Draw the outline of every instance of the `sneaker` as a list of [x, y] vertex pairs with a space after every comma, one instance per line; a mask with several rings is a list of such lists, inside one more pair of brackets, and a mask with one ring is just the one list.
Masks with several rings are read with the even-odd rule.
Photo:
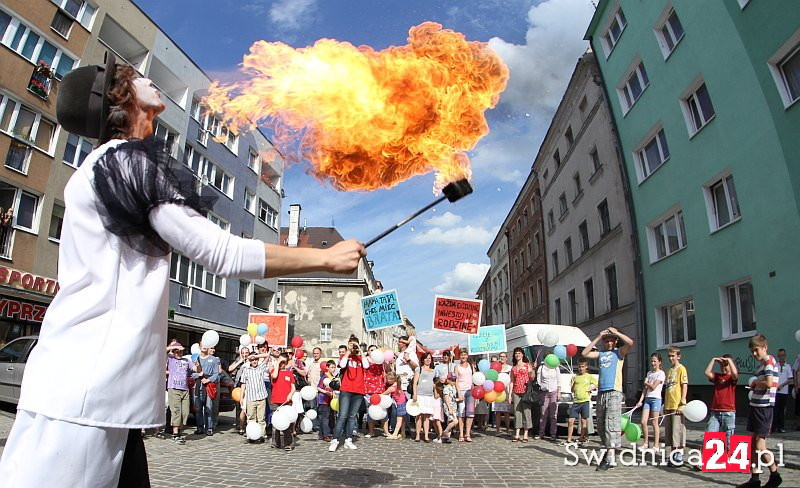
[[786, 433], [786, 430], [782, 428], [781, 429], [777, 429], [777, 432], [780, 433]]
[[758, 478], [752, 478], [747, 481], [747, 482], [737, 485], [736, 488], [757, 488], [761, 486]]
[[770, 474], [768, 481], [763, 485], [764, 488], [768, 488], [777, 487], [781, 485], [782, 481], [780, 474], [776, 471], [776, 472]]
[[559, 441], [558, 440], [556, 436], [551, 436], [550, 439], [550, 441], [555, 443], [555, 442]]
[[323, 441], [327, 441], [328, 442], [332, 440], [331, 436], [326, 436], [322, 438]]
[[563, 446], [572, 445], [578, 445], [578, 442], [576, 441], [566, 440], [562, 440], [559, 444]]
[[206, 432], [206, 435], [209, 436], [213, 436], [213, 431], [212, 429], [208, 429]]
[[450, 444], [452, 441], [450, 437], [448, 436], [449, 437], [444, 437], [442, 440], [443, 443]]
[[614, 467], [614, 466], [605, 460], [604, 460], [597, 466], [596, 471], [606, 471]]
[[333, 439], [332, 441], [331, 439], [330, 445], [328, 449], [329, 452], [333, 452], [337, 450], [339, 443], [338, 439]]
[[442, 443], [442, 439], [438, 437], [432, 440], [433, 443], [441, 444]]
[[538, 435], [534, 435], [533, 438], [534, 440], [538, 440], [542, 439], [542, 437]]
[[348, 438], [346, 439], [345, 440], [344, 447], [348, 449], [354, 450], [358, 449], [356, 445], [352, 442], [352, 439]]
[[176, 434], [174, 434], [171, 436], [171, 440], [177, 444], [182, 445], [186, 444], [185, 443], [185, 440], [180, 436]]
[[374, 437], [370, 434], [367, 434], [363, 437], [366, 439], [367, 439]]

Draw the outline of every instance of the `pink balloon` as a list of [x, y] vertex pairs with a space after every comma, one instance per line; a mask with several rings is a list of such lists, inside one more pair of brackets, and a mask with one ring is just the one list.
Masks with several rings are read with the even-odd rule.
[[395, 357], [395, 355], [394, 351], [390, 350], [386, 350], [385, 352], [384, 350], [384, 360], [385, 362], [389, 362], [394, 361]]

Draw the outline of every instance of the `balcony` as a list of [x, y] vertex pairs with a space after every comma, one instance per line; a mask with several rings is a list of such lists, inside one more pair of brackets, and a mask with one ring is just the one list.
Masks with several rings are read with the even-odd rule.
[[55, 76], [53, 69], [41, 60], [34, 68], [28, 85], [28, 90], [37, 96], [44, 100], [48, 100], [52, 84], [52, 81]]
[[1, 224], [0, 227], [0, 258], [5, 259], [12, 259], [12, 255], [14, 235], [15, 231], [10, 225]]

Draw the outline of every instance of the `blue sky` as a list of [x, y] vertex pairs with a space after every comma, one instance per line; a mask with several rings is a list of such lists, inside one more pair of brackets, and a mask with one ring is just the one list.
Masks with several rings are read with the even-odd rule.
[[[211, 78], [231, 79], [249, 46], [257, 40], [280, 41], [295, 47], [305, 47], [324, 37], [380, 48], [405, 44], [409, 28], [425, 21], [435, 21], [464, 34], [470, 40], [488, 42], [510, 68], [510, 81], [496, 108], [486, 113], [491, 131], [469, 155], [472, 161], [474, 194], [453, 204], [443, 203], [369, 248], [369, 258], [375, 262], [374, 272], [387, 289], [396, 289], [402, 310], [416, 326], [422, 341], [434, 347], [466, 342], [465, 336], [431, 330], [434, 294], [473, 297], [489, 266], [487, 251], [522, 186], [578, 58], [589, 46], [582, 38], [594, 9], [589, 0], [407, 0], [402, 2], [365, 0], [215, 0], [134, 0]], [[302, 164], [286, 167], [284, 211], [293, 203], [300, 203], [308, 226], [330, 226], [332, 222], [345, 238], [368, 240], [433, 200], [433, 174], [417, 176], [389, 190], [340, 193], [308, 176]], [[288, 217], [284, 212], [282, 223], [287, 226]]]

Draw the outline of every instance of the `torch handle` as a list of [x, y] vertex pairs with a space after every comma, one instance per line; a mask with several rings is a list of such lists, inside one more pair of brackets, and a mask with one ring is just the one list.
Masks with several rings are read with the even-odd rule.
[[364, 244], [365, 248], [368, 247], [386, 236], [415, 218], [426, 211], [445, 200], [448, 196], [442, 196], [436, 200], [416, 212], [383, 232], [377, 236], [373, 238]]

